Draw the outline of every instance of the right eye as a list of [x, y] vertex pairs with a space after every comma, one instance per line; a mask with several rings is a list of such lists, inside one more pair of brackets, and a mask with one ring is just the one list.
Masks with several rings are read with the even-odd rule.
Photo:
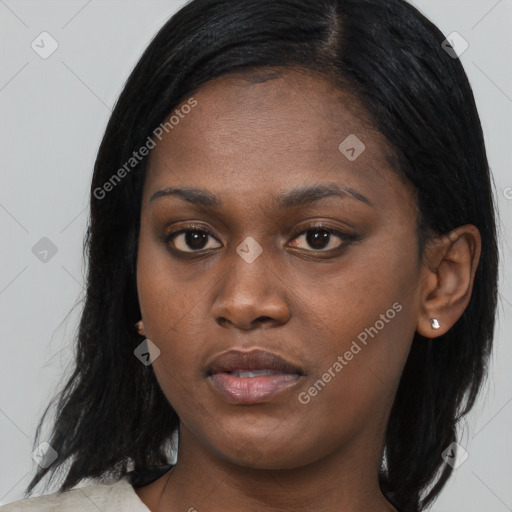
[[167, 244], [172, 244], [173, 248], [179, 251], [189, 253], [198, 252], [204, 250], [209, 250], [215, 248], [221, 247], [221, 245], [210, 247], [208, 247], [208, 243], [209, 239], [216, 240], [211, 233], [203, 228], [191, 225], [193, 226], [187, 226], [177, 231], [171, 233], [167, 235], [165, 240]]

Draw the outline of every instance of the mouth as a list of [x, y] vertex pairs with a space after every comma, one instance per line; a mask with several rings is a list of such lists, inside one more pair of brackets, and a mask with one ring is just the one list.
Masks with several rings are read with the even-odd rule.
[[267, 402], [297, 384], [305, 374], [304, 370], [299, 366], [286, 360], [277, 354], [261, 350], [244, 351], [236, 350], [231, 350], [220, 355], [208, 366], [207, 377], [213, 388], [223, 399], [231, 403], [240, 404], [253, 404]]

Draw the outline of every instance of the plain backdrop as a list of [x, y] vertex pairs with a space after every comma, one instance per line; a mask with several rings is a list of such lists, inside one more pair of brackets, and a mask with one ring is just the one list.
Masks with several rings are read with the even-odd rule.
[[[0, 505], [20, 498], [36, 467], [31, 455], [36, 424], [50, 399], [59, 388], [71, 361], [72, 343], [81, 307], [72, 308], [83, 293], [84, 266], [81, 252], [87, 217], [87, 202], [93, 162], [112, 107], [133, 66], [158, 29], [185, 2], [168, 0], [83, 1], [0, 0], [1, 51], [0, 72], [1, 141], [0, 152], [1, 169], [0, 216], [2, 232], [0, 290], [2, 356], [0, 360]], [[437, 512], [504, 512], [512, 510], [512, 420], [511, 351], [512, 313], [510, 232], [512, 225], [512, 181], [510, 147], [512, 140], [512, 0], [414, 0], [414, 4], [447, 35], [457, 31], [470, 45], [460, 57], [473, 87], [484, 128], [490, 162], [496, 185], [496, 200], [500, 213], [501, 245], [502, 252], [499, 307], [495, 349], [488, 382], [463, 429], [462, 443], [470, 456], [455, 472], [433, 509]], [[59, 47], [45, 59], [31, 46], [45, 36], [45, 51], [50, 51], [53, 39]]]

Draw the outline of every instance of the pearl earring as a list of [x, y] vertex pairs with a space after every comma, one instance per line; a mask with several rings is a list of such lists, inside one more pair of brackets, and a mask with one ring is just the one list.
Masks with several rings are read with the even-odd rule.
[[431, 318], [431, 323], [432, 329], [434, 329], [436, 330], [440, 328], [440, 325], [437, 318]]

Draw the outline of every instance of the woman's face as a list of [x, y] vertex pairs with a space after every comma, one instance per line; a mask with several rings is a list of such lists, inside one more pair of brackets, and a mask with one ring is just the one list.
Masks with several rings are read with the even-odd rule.
[[180, 418], [180, 441], [224, 460], [252, 468], [293, 468], [354, 449], [378, 459], [387, 418], [418, 320], [422, 274], [418, 258], [416, 205], [412, 191], [390, 168], [385, 140], [366, 124], [363, 111], [352, 98], [320, 78], [288, 70], [276, 78], [253, 81], [234, 76], [213, 80], [181, 104], [195, 105], [191, 108], [177, 107], [179, 118], [151, 151], [144, 189], [137, 269], [138, 292], [146, 336], [161, 352], [152, 364], [160, 386]]

